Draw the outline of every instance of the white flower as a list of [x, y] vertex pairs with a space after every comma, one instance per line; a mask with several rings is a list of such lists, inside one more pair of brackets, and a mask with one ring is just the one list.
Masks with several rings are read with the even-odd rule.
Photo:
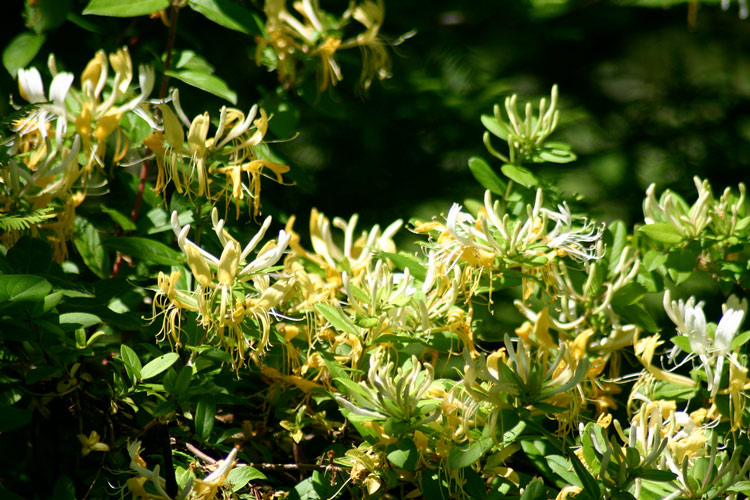
[[584, 218], [582, 227], [574, 227], [573, 223], [574, 219], [567, 204], [563, 201], [563, 205], [558, 205], [558, 213], [547, 209], [541, 210], [551, 220], [555, 221], [555, 226], [548, 236], [547, 247], [564, 252], [575, 260], [584, 261], [596, 260], [600, 258], [596, 243], [602, 236], [602, 226], [598, 226]]

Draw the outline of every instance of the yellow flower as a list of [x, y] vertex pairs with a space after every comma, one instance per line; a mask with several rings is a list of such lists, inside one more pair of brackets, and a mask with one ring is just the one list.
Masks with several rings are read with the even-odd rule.
[[88, 437], [83, 434], [78, 434], [77, 436], [82, 445], [81, 453], [84, 457], [93, 451], [109, 451], [109, 446], [105, 443], [100, 442], [100, 436], [96, 431], [92, 431]]

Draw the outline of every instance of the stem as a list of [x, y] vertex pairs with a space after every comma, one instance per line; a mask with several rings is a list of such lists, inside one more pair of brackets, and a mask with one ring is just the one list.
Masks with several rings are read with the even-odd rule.
[[[164, 67], [165, 72], [170, 69], [172, 60], [172, 54], [174, 47], [178, 21], [179, 7], [173, 3], [170, 8], [170, 21], [166, 52], [166, 57]], [[163, 74], [159, 94], [159, 98], [163, 98], [166, 97], [167, 90], [167, 86], [169, 78], [166, 74]]]

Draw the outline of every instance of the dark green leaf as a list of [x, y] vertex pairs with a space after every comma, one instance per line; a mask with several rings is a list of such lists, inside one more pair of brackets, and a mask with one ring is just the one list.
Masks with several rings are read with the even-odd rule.
[[448, 464], [451, 470], [457, 470], [471, 465], [478, 461], [483, 456], [486, 451], [490, 449], [493, 443], [492, 438], [484, 438], [472, 442], [464, 446], [453, 446], [450, 451], [448, 459]]
[[168, 70], [164, 72], [167, 76], [175, 78], [187, 84], [227, 100], [231, 103], [236, 105], [237, 101], [237, 94], [229, 88], [223, 80], [216, 76], [211, 74], [187, 70], [181, 71]]
[[94, 314], [82, 312], [73, 312], [69, 313], [64, 313], [59, 315], [59, 324], [73, 324], [85, 328], [98, 324], [102, 322], [101, 318]]
[[502, 173], [512, 180], [521, 185], [528, 188], [538, 185], [538, 181], [532, 172], [524, 167], [507, 163], [506, 163], [501, 166]]
[[147, 15], [169, 8], [170, 0], [91, 0], [82, 13], [86, 15], [95, 15], [119, 17], [133, 17]]
[[118, 211], [107, 207], [103, 205], [100, 205], [101, 210], [111, 217], [111, 219], [117, 224], [125, 231], [132, 231], [136, 229], [136, 225], [132, 221], [131, 219]]
[[264, 24], [256, 14], [242, 6], [231, 0], [189, 0], [188, 5], [194, 10], [200, 13], [210, 20], [226, 28], [241, 32], [250, 35], [260, 35], [264, 29]]
[[152, 360], [142, 367], [141, 372], [141, 379], [144, 380], [151, 378], [166, 370], [179, 359], [179, 355], [176, 353], [167, 353]]
[[663, 470], [649, 469], [644, 470], [642, 469], [636, 469], [631, 473], [635, 476], [646, 480], [655, 481], [671, 481], [676, 478], [675, 474], [670, 471]]
[[613, 309], [615, 313], [619, 315], [628, 322], [632, 323], [650, 332], [656, 332], [659, 330], [658, 326], [652, 317], [641, 304], [636, 304], [624, 306], [620, 306], [613, 304]]
[[632, 282], [625, 285], [621, 288], [613, 295], [612, 300], [613, 305], [624, 306], [628, 306], [639, 302], [641, 298], [643, 298], [647, 292], [646, 288], [642, 285], [636, 282]]
[[670, 278], [678, 285], [689, 279], [692, 275], [698, 260], [701, 250], [700, 246], [697, 242], [693, 242], [683, 248], [672, 249], [669, 253], [666, 263], [667, 270]]
[[75, 486], [73, 481], [68, 475], [61, 475], [55, 483], [51, 500], [76, 500]]
[[195, 412], [194, 421], [196, 434], [203, 440], [207, 440], [210, 435], [213, 428], [216, 410], [216, 405], [214, 397], [209, 395], [205, 395], [200, 398]]
[[525, 486], [524, 491], [519, 500], [547, 500], [546, 489], [543, 481], [541, 478], [535, 477]]
[[98, 230], [86, 219], [80, 216], [76, 216], [74, 224], [74, 236], [73, 241], [75, 246], [84, 262], [89, 268], [93, 272], [101, 278], [105, 278], [109, 273], [109, 258], [102, 245], [100, 236]]
[[393, 445], [386, 449], [387, 454], [387, 458], [396, 468], [408, 470], [414, 470], [419, 456], [419, 453], [413, 441], [407, 437], [403, 437], [397, 444]]
[[21, 275], [0, 275], [0, 304], [7, 303], [20, 303], [39, 302], [43, 300], [48, 293], [52, 290], [52, 285], [42, 277], [23, 274]]
[[140, 360], [134, 350], [125, 344], [122, 344], [120, 350], [121, 359], [125, 365], [128, 372], [131, 375], [136, 379], [140, 379], [141, 375], [140, 371], [142, 367]]
[[507, 185], [492, 169], [485, 161], [485, 160], [477, 156], [469, 158], [468, 163], [469, 167], [472, 174], [482, 187], [497, 195], [504, 196], [506, 191]]
[[34, 0], [32, 7], [32, 2], [27, 2], [27, 13], [30, 9], [34, 9], [32, 15], [28, 16], [26, 25], [37, 33], [53, 30], [63, 24], [71, 10], [73, 0]]
[[31, 409], [23, 409], [10, 406], [2, 406], [0, 409], [0, 432], [5, 432], [22, 427], [31, 422], [32, 414], [33, 413]]
[[572, 463], [575, 472], [580, 482], [583, 486], [583, 490], [581, 493], [585, 494], [584, 498], [594, 499], [598, 500], [601, 496], [601, 492], [599, 484], [595, 478], [591, 474], [572, 451], [568, 450], [568, 454]]
[[105, 240], [102, 244], [106, 247], [130, 256], [150, 263], [164, 265], [179, 265], [184, 263], [185, 259], [184, 255], [160, 242], [151, 239], [138, 237], [122, 237]]
[[15, 79], [19, 70], [25, 68], [29, 65], [41, 48], [46, 38], [43, 34], [37, 34], [27, 31], [20, 34], [13, 38], [4, 49], [2, 55], [2, 61], [5, 68], [10, 74]]

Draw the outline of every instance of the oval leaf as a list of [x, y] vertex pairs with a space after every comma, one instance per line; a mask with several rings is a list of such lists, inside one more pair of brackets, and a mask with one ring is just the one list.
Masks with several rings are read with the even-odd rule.
[[164, 72], [167, 76], [175, 78], [187, 84], [217, 96], [222, 98], [236, 105], [237, 101], [237, 94], [229, 88], [223, 80], [215, 76], [210, 74], [187, 70], [183, 71], [168, 70]]
[[7, 302], [19, 303], [20, 302], [41, 302], [52, 289], [52, 285], [43, 278], [38, 276], [30, 275], [0, 275], [0, 304]]
[[137, 355], [134, 350], [125, 344], [122, 344], [120, 351], [121, 358], [126, 367], [126, 370], [137, 379], [140, 379], [141, 375], [141, 370], [142, 366], [140, 361]]
[[210, 20], [226, 28], [241, 32], [250, 35], [259, 35], [262, 33], [264, 24], [253, 12], [230, 0], [189, 0], [188, 5], [194, 10], [198, 12]]
[[231, 486], [232, 491], [235, 492], [241, 489], [249, 482], [256, 479], [266, 479], [266, 477], [263, 473], [251, 466], [234, 467], [228, 474], [226, 480]]
[[216, 410], [216, 406], [214, 398], [205, 394], [200, 399], [197, 406], [194, 419], [195, 429], [196, 434], [204, 440], [208, 439], [214, 426], [214, 419]]
[[675, 244], [681, 242], [683, 238], [682, 233], [672, 225], [665, 223], [652, 223], [639, 228], [638, 231], [646, 235], [652, 240], [669, 244]]
[[144, 380], [151, 378], [166, 370], [179, 359], [179, 355], [176, 353], [167, 353], [152, 360], [145, 365], [141, 370], [141, 379]]
[[24, 68], [30, 64], [42, 46], [46, 38], [44, 35], [30, 32], [23, 32], [12, 39], [3, 51], [2, 56], [3, 65], [13, 78], [16, 78], [19, 69]]
[[481, 157], [471, 157], [468, 162], [469, 167], [472, 174], [475, 178], [484, 188], [497, 195], [505, 195], [507, 184], [503, 181]]
[[496, 118], [490, 115], [481, 115], [480, 119], [485, 128], [494, 135], [504, 140], [507, 140], [509, 133], [507, 126], [503, 123], [499, 122]]
[[501, 169], [504, 175], [522, 186], [529, 188], [537, 185], [538, 181], [531, 171], [520, 166], [507, 163], [502, 165]]
[[355, 334], [359, 334], [357, 327], [352, 323], [350, 319], [344, 316], [342, 312], [333, 306], [327, 304], [319, 303], [314, 306], [336, 329], [345, 332]]
[[170, 4], [169, 0], [130, 0], [126, 1], [120, 0], [91, 0], [82, 13], [85, 15], [95, 15], [119, 17], [131, 17], [149, 15], [155, 12], [168, 8]]
[[121, 252], [122, 253], [151, 263], [163, 265], [181, 265], [185, 260], [184, 255], [160, 242], [146, 238], [134, 237], [122, 237], [120, 238], [114, 238], [104, 241], [103, 245], [107, 247]]
[[397, 468], [407, 470], [414, 470], [419, 456], [419, 453], [413, 441], [408, 438], [403, 438], [396, 444], [390, 450], [387, 454], [388, 460]]

